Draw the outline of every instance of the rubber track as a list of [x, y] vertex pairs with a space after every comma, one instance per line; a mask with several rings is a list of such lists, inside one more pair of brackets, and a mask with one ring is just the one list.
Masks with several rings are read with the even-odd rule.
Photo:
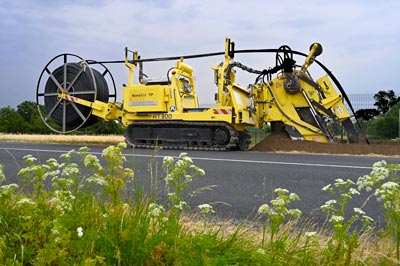
[[[239, 141], [238, 132], [231, 126], [225, 123], [219, 122], [198, 122], [176, 121], [169, 121], [155, 122], [136, 122], [128, 126], [125, 135], [125, 140], [127, 144], [133, 147], [141, 148], [156, 149], [154, 148], [163, 149], [193, 150], [206, 151], [223, 151], [236, 150]], [[184, 147], [181, 141], [175, 145], [162, 145], [155, 143], [134, 143], [134, 141], [131, 137], [129, 133], [137, 127], [136, 130], [142, 126], [161, 127], [159, 126], [169, 127], [173, 126], [180, 127], [186, 127], [190, 126], [194, 128], [203, 127], [224, 127], [229, 130], [230, 136], [230, 142], [226, 145], [222, 147], [210, 146], [188, 146], [187, 143]]]

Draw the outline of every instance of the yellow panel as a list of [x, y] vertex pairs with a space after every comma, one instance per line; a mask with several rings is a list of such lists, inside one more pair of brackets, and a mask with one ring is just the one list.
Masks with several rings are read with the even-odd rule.
[[164, 86], [158, 85], [133, 85], [125, 88], [123, 97], [124, 99], [124, 109], [130, 112], [167, 112], [167, 107], [166, 103], [168, 99], [165, 94]]

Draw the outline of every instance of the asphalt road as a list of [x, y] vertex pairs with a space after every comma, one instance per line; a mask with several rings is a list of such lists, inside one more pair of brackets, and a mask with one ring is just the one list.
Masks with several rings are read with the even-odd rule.
[[[312, 218], [317, 222], [322, 222], [325, 216], [317, 209], [327, 200], [333, 197], [327, 192], [322, 192], [321, 188], [339, 178], [355, 180], [359, 177], [370, 173], [374, 162], [384, 160], [390, 163], [400, 163], [399, 158], [358, 156], [345, 156], [294, 154], [285, 154], [250, 152], [225, 152], [186, 151], [192, 159], [194, 163], [206, 171], [206, 175], [195, 179], [190, 187], [190, 191], [206, 186], [215, 185], [212, 191], [206, 191], [194, 198], [188, 199], [190, 205], [194, 207], [203, 203], [210, 203], [215, 207], [217, 217], [237, 219], [253, 218], [261, 204], [268, 203], [271, 198], [271, 191], [276, 188], [284, 188], [299, 195], [302, 200], [292, 205], [293, 208], [299, 208], [303, 214]], [[18, 170], [25, 165], [22, 159], [24, 155], [31, 154], [43, 162], [49, 158], [57, 158], [62, 154], [72, 149], [78, 150], [80, 146], [47, 144], [33, 144], [0, 142], [0, 163], [5, 165], [5, 172], [8, 183], [19, 183]], [[177, 156], [183, 151], [169, 150], [160, 150], [155, 155], [153, 150], [139, 149], [127, 149], [123, 152], [127, 157], [129, 162], [133, 162], [135, 166], [136, 177], [144, 181], [149, 179], [149, 162], [152, 166], [151, 170], [156, 179], [160, 180], [164, 177], [161, 165], [163, 156]], [[376, 202], [372, 199], [365, 209], [366, 213], [377, 221], [381, 219], [382, 215]], [[362, 204], [366, 197], [365, 195], [354, 197], [349, 206], [349, 210]], [[91, 152], [99, 156], [105, 147], [90, 146]]]

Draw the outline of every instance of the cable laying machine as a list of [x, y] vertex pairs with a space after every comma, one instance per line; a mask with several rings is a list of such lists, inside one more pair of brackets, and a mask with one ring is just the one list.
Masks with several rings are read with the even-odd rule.
[[[305, 54], [292, 50], [287, 46], [282, 46], [278, 49], [236, 50], [233, 42], [227, 37], [224, 52], [176, 57], [141, 59], [138, 54], [125, 48], [125, 60], [104, 62], [85, 60], [74, 54], [62, 54], [52, 59], [43, 69], [38, 81], [36, 97], [40, 114], [45, 124], [54, 131], [60, 133], [68, 133], [91, 125], [97, 122], [99, 118], [106, 121], [117, 120], [126, 128], [125, 139], [128, 144], [136, 147], [155, 148], [213, 150], [246, 150], [250, 143], [250, 135], [246, 129], [250, 127], [263, 128], [266, 123], [270, 123], [272, 132], [285, 130], [291, 139], [329, 143], [336, 142], [335, 136], [329, 128], [329, 123], [341, 123], [346, 131], [349, 144], [367, 141], [355, 127], [350, 114], [344, 103], [345, 99], [354, 115], [354, 111], [341, 85], [328, 69], [314, 58], [322, 53], [322, 46], [317, 43], [312, 44], [309, 53]], [[183, 59], [218, 55], [224, 55], [224, 61], [213, 67], [215, 83], [218, 89], [215, 95], [216, 104], [210, 108], [200, 108], [192, 68]], [[259, 70], [254, 69], [234, 60], [235, 54], [244, 53], [272, 53], [276, 54], [275, 66]], [[106, 63], [124, 63], [129, 72], [128, 83], [122, 87], [122, 104], [116, 101], [117, 96], [114, 79], [107, 67]], [[144, 73], [143, 62], [176, 60], [175, 65], [168, 70], [165, 78], [149, 78]], [[236, 80], [237, 70], [248, 72], [255, 75], [255, 82], [246, 88], [239, 85]], [[309, 66], [314, 62], [318, 63], [327, 74], [315, 81], [308, 71]], [[293, 54], [304, 56], [306, 61], [301, 65], [296, 65]], [[52, 66], [61, 59], [61, 65], [51, 72]], [[138, 83], [133, 82], [135, 71], [138, 77]], [[332, 80], [341, 93], [337, 93]], [[94, 65], [101, 68], [95, 70]], [[111, 92], [108, 83], [112, 85]]]

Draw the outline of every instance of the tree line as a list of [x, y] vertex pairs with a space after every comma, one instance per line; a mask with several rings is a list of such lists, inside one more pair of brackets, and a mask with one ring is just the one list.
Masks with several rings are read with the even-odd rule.
[[[36, 102], [29, 101], [25, 101], [18, 105], [16, 109], [8, 106], [0, 109], [0, 133], [26, 134], [47, 134], [54, 133], [45, 125], [40, 116]], [[79, 131], [80, 133], [91, 134], [123, 134], [124, 130], [119, 124], [114, 121], [106, 122], [100, 119], [99, 122], [93, 125]], [[44, 108], [42, 105], [38, 108]]]

